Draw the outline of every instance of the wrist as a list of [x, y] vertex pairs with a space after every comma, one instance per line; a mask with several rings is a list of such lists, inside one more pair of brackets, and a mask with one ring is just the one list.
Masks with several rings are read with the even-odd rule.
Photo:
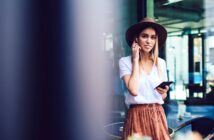
[[133, 63], [139, 63], [139, 58], [132, 58]]
[[161, 96], [163, 100], [167, 97], [167, 93], [163, 93], [165, 94], [161, 94]]

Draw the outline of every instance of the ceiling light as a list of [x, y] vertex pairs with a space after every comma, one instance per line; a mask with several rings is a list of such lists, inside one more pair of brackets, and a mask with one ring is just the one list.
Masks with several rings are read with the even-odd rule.
[[168, 5], [173, 4], [184, 0], [168, 0], [167, 2], [162, 5]]

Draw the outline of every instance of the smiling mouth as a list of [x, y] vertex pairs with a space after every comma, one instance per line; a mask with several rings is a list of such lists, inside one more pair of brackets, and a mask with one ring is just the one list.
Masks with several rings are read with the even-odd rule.
[[150, 48], [152, 46], [148, 45], [144, 45], [145, 48]]

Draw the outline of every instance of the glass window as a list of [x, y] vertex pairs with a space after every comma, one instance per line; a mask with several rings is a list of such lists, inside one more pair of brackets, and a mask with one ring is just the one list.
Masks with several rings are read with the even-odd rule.
[[175, 81], [175, 85], [171, 88], [170, 97], [172, 99], [181, 100], [185, 100], [191, 98], [205, 98], [210, 92], [214, 92], [214, 38], [214, 20], [213, 13], [214, 1], [210, 0], [197, 0], [197, 3], [193, 0], [154, 0], [154, 16], [158, 23], [159, 23], [166, 27], [168, 32], [168, 37], [165, 50], [169, 79]]

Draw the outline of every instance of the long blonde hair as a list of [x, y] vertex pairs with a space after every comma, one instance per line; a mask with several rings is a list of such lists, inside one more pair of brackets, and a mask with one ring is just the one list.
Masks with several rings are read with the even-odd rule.
[[158, 40], [158, 36], [156, 39], [155, 45], [151, 52], [151, 58], [153, 61], [153, 62], [156, 66], [157, 67], [159, 76], [161, 77], [161, 69], [158, 62], [159, 52]]

